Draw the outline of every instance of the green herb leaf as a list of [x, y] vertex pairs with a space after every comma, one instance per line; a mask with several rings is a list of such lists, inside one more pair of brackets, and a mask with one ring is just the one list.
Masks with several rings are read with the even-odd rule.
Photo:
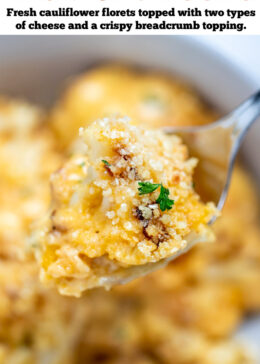
[[160, 190], [160, 194], [157, 200], [156, 201], [160, 206], [161, 211], [170, 210], [172, 207], [174, 203], [174, 200], [172, 200], [168, 197], [169, 195], [169, 189], [165, 188], [161, 183], [160, 187], [161, 186]]
[[162, 186], [164, 185], [160, 184], [155, 184], [148, 182], [138, 182], [139, 186], [138, 191], [139, 191], [139, 195], [148, 194], [154, 192], [159, 186], [160, 188], [160, 193], [158, 198], [155, 202], [159, 204], [161, 211], [170, 210], [174, 204], [174, 200], [170, 199], [169, 196], [169, 189]]
[[111, 166], [111, 164], [105, 160], [102, 160], [103, 163], [107, 166]]
[[155, 108], [160, 110], [164, 110], [165, 108], [165, 103], [159, 95], [153, 94], [147, 94], [144, 98], [143, 100], [144, 104], [148, 106], [149, 107]]
[[139, 187], [138, 190], [139, 191], [139, 195], [148, 194], [153, 192], [161, 185], [159, 184], [155, 184], [148, 182], [138, 182]]
[[80, 163], [79, 166], [83, 168], [85, 166], [85, 162], [84, 161]]
[[159, 102], [159, 99], [157, 95], [153, 94], [147, 94], [146, 96], [145, 94], [144, 101], [148, 103], [153, 102]]

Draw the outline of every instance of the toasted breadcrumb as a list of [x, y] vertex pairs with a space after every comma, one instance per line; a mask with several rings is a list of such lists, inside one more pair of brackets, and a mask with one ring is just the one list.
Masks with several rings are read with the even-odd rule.
[[[95, 122], [87, 128], [79, 132], [87, 147], [86, 155], [75, 155], [52, 178], [53, 202], [52, 215], [45, 228], [41, 258], [42, 270], [41, 276], [44, 281], [53, 281], [62, 294], [79, 296], [85, 289], [100, 286], [108, 287], [114, 284], [115, 277], [122, 275], [128, 280], [147, 271], [148, 265], [166, 260], [185, 251], [196, 241], [210, 241], [212, 237], [207, 223], [217, 212], [212, 203], [203, 204], [192, 187], [192, 173], [197, 161], [188, 158], [188, 150], [177, 136], [166, 136], [162, 132], [143, 129], [130, 124], [127, 118], [110, 119], [106, 118]], [[157, 187], [162, 185], [168, 189], [173, 202], [168, 206], [168, 210], [164, 211], [157, 202], [160, 192], [159, 188], [151, 193], [140, 194], [138, 187], [139, 181], [148, 181]], [[86, 167], [85, 172], [80, 166], [82, 159]], [[138, 272], [133, 268], [138, 266]], [[73, 235], [77, 230], [77, 236]]]

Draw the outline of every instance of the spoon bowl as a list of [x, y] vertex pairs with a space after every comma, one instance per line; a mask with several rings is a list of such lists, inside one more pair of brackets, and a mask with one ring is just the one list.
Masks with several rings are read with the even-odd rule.
[[[190, 150], [191, 155], [199, 159], [199, 163], [194, 176], [195, 189], [201, 197], [203, 201], [210, 201], [214, 202], [218, 209], [222, 209], [227, 196], [235, 159], [241, 145], [243, 139], [251, 125], [256, 121], [260, 114], [260, 90], [259, 90], [233, 111], [223, 118], [211, 124], [204, 126], [181, 128], [168, 127], [163, 129], [168, 135], [175, 134], [179, 135]], [[216, 218], [213, 218], [210, 223], [214, 222]]]

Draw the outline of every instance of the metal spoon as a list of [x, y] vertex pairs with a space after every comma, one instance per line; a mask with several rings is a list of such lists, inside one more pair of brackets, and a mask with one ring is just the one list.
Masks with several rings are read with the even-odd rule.
[[[167, 134], [176, 134], [180, 136], [189, 149], [191, 155], [199, 158], [199, 163], [194, 176], [195, 188], [201, 197], [203, 201], [213, 201], [219, 210], [222, 209], [226, 198], [230, 182], [235, 159], [243, 139], [249, 128], [257, 119], [260, 114], [260, 90], [257, 92], [229, 114], [223, 118], [211, 124], [204, 126], [181, 128], [168, 127], [163, 129]], [[214, 222], [216, 218], [213, 218], [210, 223]]]

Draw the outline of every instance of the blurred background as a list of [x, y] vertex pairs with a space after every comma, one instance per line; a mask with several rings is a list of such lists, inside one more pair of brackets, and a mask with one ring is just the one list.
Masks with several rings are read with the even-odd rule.
[[200, 36], [194, 37], [198, 41], [212, 48], [221, 53], [227, 57], [233, 60], [236, 65], [242, 68], [247, 71], [251, 78], [260, 84], [260, 69], [259, 65], [260, 51], [260, 36], [226, 36]]
[[[101, 112], [111, 105], [125, 115], [130, 115], [144, 125], [151, 125], [160, 118], [160, 125], [204, 124], [215, 120], [218, 115], [229, 111], [258, 89], [260, 84], [260, 37], [232, 36], [52, 36], [0, 36], [0, 108], [0, 160], [1, 172], [0, 195], [0, 364], [177, 364], [252, 364], [250, 359], [251, 351], [255, 359], [254, 364], [260, 364], [260, 237], [257, 188], [260, 184], [260, 162], [259, 158], [260, 122], [253, 126], [245, 141], [243, 151], [244, 164], [235, 168], [233, 182], [222, 218], [214, 227], [217, 237], [216, 244], [202, 244], [160, 271], [109, 292], [93, 291], [79, 299], [65, 297], [39, 283], [37, 265], [33, 256], [26, 254], [31, 223], [42, 217], [49, 205], [49, 174], [57, 169], [69, 152], [69, 146], [81, 125], [103, 116]], [[95, 97], [88, 91], [93, 84], [103, 91]], [[105, 63], [122, 62], [121, 67]], [[251, 173], [257, 178], [251, 180]]]

